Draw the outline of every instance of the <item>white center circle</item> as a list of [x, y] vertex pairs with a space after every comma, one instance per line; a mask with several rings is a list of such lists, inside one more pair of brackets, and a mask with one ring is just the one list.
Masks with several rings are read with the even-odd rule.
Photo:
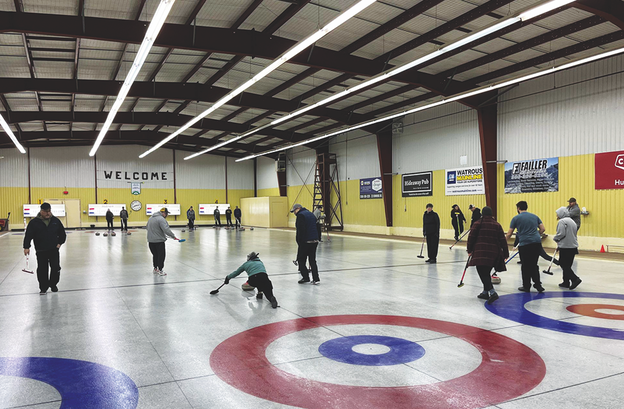
[[352, 350], [357, 353], [367, 355], [380, 355], [385, 354], [391, 351], [391, 348], [384, 345], [378, 344], [367, 343], [363, 344], [359, 344], [352, 347]]
[[613, 315], [624, 315], [624, 311], [620, 310], [604, 308], [602, 308], [594, 310], [599, 313]]

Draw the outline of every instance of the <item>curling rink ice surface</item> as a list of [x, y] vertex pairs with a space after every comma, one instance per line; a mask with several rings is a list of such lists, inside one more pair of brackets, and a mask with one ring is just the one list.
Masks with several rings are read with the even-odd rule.
[[[72, 231], [62, 249], [60, 292], [39, 296], [36, 276], [23, 273], [22, 233], [0, 235], [0, 408], [287, 408], [621, 408], [624, 397], [624, 298], [623, 263], [578, 257], [574, 267], [583, 282], [575, 291], [560, 291], [561, 269], [555, 268], [555, 276], [541, 275], [546, 293], [519, 294], [520, 266], [513, 260], [496, 288], [501, 298], [488, 308], [476, 296], [482, 289], [474, 267], [467, 271], [464, 288], [457, 288], [466, 258], [465, 247], [440, 246], [437, 265], [428, 265], [418, 258], [421, 243], [337, 235], [319, 245], [318, 256], [321, 284], [297, 284], [295, 231], [257, 229], [240, 232], [201, 227], [194, 233], [173, 229], [186, 243], [167, 241], [166, 277], [154, 276], [144, 229], [137, 229], [131, 236], [97, 237], [92, 232]], [[245, 272], [214, 295], [209, 294], [253, 251], [259, 252], [271, 278], [280, 308], [272, 309], [269, 302], [241, 289]], [[540, 271], [548, 265], [541, 259]]]

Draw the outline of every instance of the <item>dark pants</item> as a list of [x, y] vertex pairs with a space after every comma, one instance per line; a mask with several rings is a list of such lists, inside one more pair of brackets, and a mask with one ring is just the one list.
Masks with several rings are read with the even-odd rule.
[[490, 273], [493, 267], [491, 266], [476, 266], [476, 268], [482, 283], [483, 283], [483, 291], [485, 292], [489, 292], [493, 287], [491, 280], [491, 277]]
[[435, 261], [437, 259], [439, 242], [439, 234], [435, 235], [431, 234], [427, 234], [426, 236], [427, 248], [428, 258]]
[[241, 219], [237, 217], [236, 219], [235, 217], [236, 221], [236, 228], [240, 227], [241, 225]]
[[457, 241], [463, 232], [464, 230], [464, 223], [458, 223], [458, 222], [455, 218], [452, 222], [453, 227], [455, 232], [455, 240]]
[[306, 265], [306, 260], [309, 260], [310, 267], [312, 272], [313, 280], [315, 281], [319, 281], [319, 277], [317, 264], [316, 259], [316, 252], [318, 243], [301, 243], [298, 247], [297, 259], [300, 272], [303, 278], [309, 280], [309, 271]]
[[166, 253], [165, 252], [165, 242], [158, 242], [154, 243], [150, 242], [149, 245], [149, 249], [153, 256], [153, 267], [163, 271]]
[[215, 226], [221, 226], [220, 216], [215, 216]]
[[112, 230], [114, 230], [113, 221], [114, 220], [108, 220], [107, 218], [107, 229]]
[[538, 261], [540, 254], [543, 249], [541, 243], [534, 243], [518, 247], [518, 251], [522, 261], [522, 268], [521, 266], [523, 286], [526, 290], [531, 288], [531, 279], [535, 285], [541, 285], [538, 263]]
[[317, 230], [319, 241], [322, 241], [322, 227], [320, 223], [317, 223], [316, 228], [317, 226]]
[[121, 219], [121, 228], [122, 232], [123, 230], [127, 231], [128, 228], [127, 223], [127, 219]]
[[252, 275], [248, 279], [248, 284], [258, 289], [258, 291], [264, 293], [270, 302], [274, 297], [273, 292], [273, 288], [272, 283], [268, 277], [267, 273], [260, 273]]
[[[40, 291], [45, 292], [48, 288], [56, 286], [60, 279], [60, 258], [58, 248], [44, 251], [36, 251], [37, 263], [37, 275]], [[48, 277], [48, 265], [50, 269], [49, 279]]]
[[189, 229], [193, 229], [194, 227], [194, 219], [188, 219], [188, 223]]
[[573, 262], [576, 254], [578, 254], [578, 250], [575, 248], [562, 248], [558, 250], [560, 255], [559, 262], [563, 270], [563, 283], [569, 284], [574, 281], [578, 280], [578, 277], [572, 269]]
[[233, 226], [232, 220], [230, 215], [226, 215], [226, 220], [227, 226]]

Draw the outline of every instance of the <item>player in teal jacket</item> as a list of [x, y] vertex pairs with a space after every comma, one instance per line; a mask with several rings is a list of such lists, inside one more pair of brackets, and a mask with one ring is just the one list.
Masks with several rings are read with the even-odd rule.
[[248, 275], [248, 284], [258, 289], [257, 299], [261, 299], [263, 292], [266, 296], [268, 301], [270, 301], [272, 307], [277, 308], [278, 304], [276, 299], [273, 294], [273, 288], [272, 283], [268, 277], [265, 266], [259, 258], [259, 253], [252, 252], [247, 255], [247, 261], [237, 269], [237, 270], [226, 276], [225, 280], [225, 284], [228, 284], [231, 279], [246, 271]]

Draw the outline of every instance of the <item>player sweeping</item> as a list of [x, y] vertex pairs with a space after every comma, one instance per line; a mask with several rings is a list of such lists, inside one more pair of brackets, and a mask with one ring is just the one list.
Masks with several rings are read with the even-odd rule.
[[231, 279], [246, 271], [248, 275], [248, 283], [249, 285], [258, 289], [257, 299], [262, 299], [262, 294], [264, 293], [271, 304], [272, 308], [277, 308], [278, 304], [276, 299], [273, 294], [273, 288], [272, 283], [268, 277], [265, 266], [259, 258], [259, 253], [252, 252], [247, 255], [247, 261], [237, 269], [237, 270], [226, 276], [224, 281], [227, 285]]

